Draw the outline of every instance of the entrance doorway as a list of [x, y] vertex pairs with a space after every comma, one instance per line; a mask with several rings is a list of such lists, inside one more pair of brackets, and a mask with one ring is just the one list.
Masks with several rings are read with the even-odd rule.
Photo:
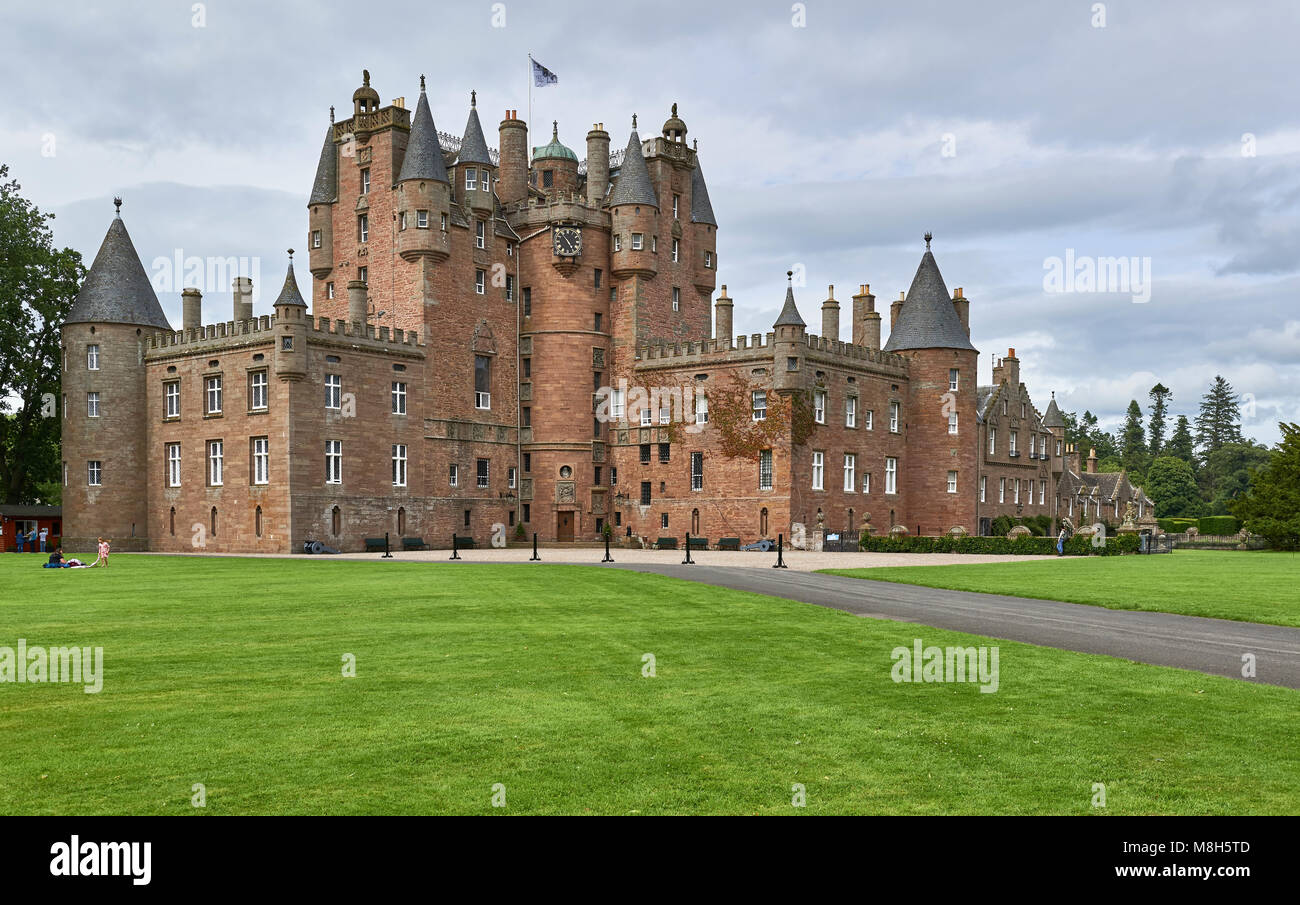
[[559, 512], [557, 515], [557, 528], [556, 533], [557, 541], [562, 542], [572, 542], [574, 539], [574, 512]]

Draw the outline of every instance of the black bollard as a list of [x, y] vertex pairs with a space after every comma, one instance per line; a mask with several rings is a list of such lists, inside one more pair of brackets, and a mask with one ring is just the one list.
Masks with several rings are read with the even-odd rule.
[[389, 534], [387, 531], [385, 534], [385, 552], [382, 558], [393, 558], [390, 549], [390, 543]]
[[773, 566], [773, 568], [789, 568], [783, 561], [783, 534], [778, 534], [778, 557], [777, 561]]
[[686, 554], [682, 564], [695, 564], [691, 556], [690, 534], [688, 532], [685, 537], [686, 545]]
[[614, 560], [610, 553], [610, 538], [607, 533], [604, 538], [605, 544], [605, 554], [602, 563], [608, 562], [612, 563]]
[[540, 561], [540, 558], [538, 554], [537, 532], [533, 532], [533, 552], [530, 561]]
[[452, 556], [448, 558], [451, 560], [459, 560], [460, 558], [458, 554], [457, 543], [457, 536], [453, 531], [452, 540]]

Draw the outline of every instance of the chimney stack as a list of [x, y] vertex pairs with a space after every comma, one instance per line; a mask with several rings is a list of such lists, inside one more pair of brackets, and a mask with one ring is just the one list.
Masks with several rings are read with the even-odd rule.
[[893, 301], [890, 308], [891, 314], [891, 334], [895, 328], [901, 308], [905, 300], [905, 293], [900, 291], [898, 299]]
[[182, 328], [187, 332], [202, 327], [201, 309], [202, 297], [199, 289], [191, 287], [183, 289], [182, 296], [183, 317]]
[[731, 298], [727, 296], [727, 287], [724, 283], [721, 288], [721, 293], [715, 303], [715, 320], [714, 339], [720, 343], [725, 343], [725, 348], [730, 348], [733, 341], [732, 331], [733, 327], [733, 303]]
[[587, 147], [587, 200], [593, 206], [598, 207], [603, 203], [609, 184], [610, 154], [610, 134], [603, 129], [603, 123], [596, 123], [586, 137]]
[[968, 337], [970, 336], [969, 312], [969, 300], [964, 297], [964, 292], [963, 288], [959, 287], [955, 290], [953, 301], [953, 305], [958, 315], [962, 325]]
[[360, 280], [352, 280], [347, 283], [348, 301], [348, 322], [355, 324], [365, 325], [367, 321], [367, 284]]
[[1005, 376], [1008, 382], [1013, 390], [1018, 390], [1020, 383], [1019, 361], [1015, 354], [1015, 348], [1009, 348], [1006, 358], [1003, 361], [1003, 368]]
[[853, 296], [852, 344], [878, 350], [881, 346], [881, 316], [874, 310], [875, 296], [870, 293], [869, 283], [860, 284], [859, 293]]
[[251, 320], [253, 311], [252, 292], [253, 285], [250, 277], [236, 277], [233, 282], [233, 320], [237, 322]]
[[504, 206], [527, 201], [528, 190], [529, 162], [527, 127], [524, 121], [517, 118], [517, 110], [505, 110], [505, 118], [499, 123], [499, 162], [497, 184], [497, 195]]
[[840, 307], [838, 301], [834, 297], [834, 284], [828, 286], [828, 296], [822, 306], [822, 323], [821, 332], [823, 337], [836, 342], [839, 338], [839, 321]]
[[1094, 448], [1090, 448], [1090, 454], [1087, 460], [1087, 473], [1092, 474], [1096, 474], [1097, 472], [1098, 459]]

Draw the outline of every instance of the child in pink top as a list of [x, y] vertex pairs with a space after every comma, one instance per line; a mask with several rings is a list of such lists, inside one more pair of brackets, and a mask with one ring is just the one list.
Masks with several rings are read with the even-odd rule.
[[110, 548], [110, 543], [101, 537], [98, 540], [98, 550], [100, 565], [107, 567], [109, 558]]

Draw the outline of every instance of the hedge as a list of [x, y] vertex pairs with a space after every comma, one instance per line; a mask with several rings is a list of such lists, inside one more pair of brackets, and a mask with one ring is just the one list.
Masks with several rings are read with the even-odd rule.
[[1198, 520], [1191, 518], [1158, 518], [1157, 523], [1160, 528], [1169, 533], [1186, 533], [1187, 529], [1193, 527], [1198, 527]]
[[1197, 521], [1198, 532], [1202, 535], [1224, 536], [1237, 534], [1241, 528], [1241, 521], [1231, 516], [1211, 516], [1202, 518]]
[[[1056, 555], [1055, 538], [1029, 536], [1012, 539], [996, 536], [986, 537], [970, 536], [962, 537], [940, 536], [874, 536], [862, 535], [859, 542], [860, 550], [867, 552], [1004, 554], [1019, 555]], [[1122, 534], [1107, 537], [1104, 547], [1093, 547], [1091, 537], [1075, 535], [1066, 542], [1064, 550], [1067, 555], [1113, 555], [1138, 552], [1140, 538], [1135, 534]]]

